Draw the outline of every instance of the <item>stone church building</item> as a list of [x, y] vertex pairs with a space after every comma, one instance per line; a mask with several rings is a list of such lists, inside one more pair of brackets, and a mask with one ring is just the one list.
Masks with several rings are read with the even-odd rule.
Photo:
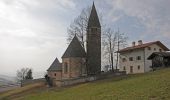
[[94, 3], [93, 3], [91, 11], [88, 22], [87, 32], [86, 36], [87, 35], [86, 39], [87, 41], [86, 48], [87, 46], [87, 53], [85, 50], [78, 39], [76, 35], [74, 37], [68, 47], [64, 53], [62, 57], [62, 62], [61, 64], [57, 58], [56, 58], [47, 71], [48, 72], [48, 76], [57, 80], [68, 79], [78, 78], [82, 76], [93, 75], [99, 74], [101, 71], [101, 27], [99, 19], [97, 13]]

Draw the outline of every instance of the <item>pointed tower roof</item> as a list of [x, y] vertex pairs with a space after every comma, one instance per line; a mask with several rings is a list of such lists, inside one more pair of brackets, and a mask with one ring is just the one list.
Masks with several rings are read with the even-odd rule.
[[100, 23], [97, 12], [95, 6], [94, 1], [92, 7], [92, 8], [88, 22], [88, 27], [101, 27]]
[[61, 70], [62, 65], [59, 61], [58, 58], [56, 58], [47, 71], [61, 71], [62, 69]]
[[63, 58], [76, 57], [85, 57], [86, 55], [85, 51], [81, 44], [76, 35], [75, 35], [68, 47], [62, 57]]

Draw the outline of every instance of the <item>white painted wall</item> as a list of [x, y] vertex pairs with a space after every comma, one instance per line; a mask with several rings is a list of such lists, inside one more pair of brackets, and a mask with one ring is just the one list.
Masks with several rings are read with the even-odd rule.
[[[151, 49], [152, 50], [148, 50], [148, 47], [145, 48], [145, 72], [147, 72], [151, 70], [151, 68], [150, 68], [152, 65], [152, 61], [151, 60], [147, 60], [148, 57], [154, 52], [160, 52], [159, 49], [162, 49], [163, 53], [164, 51], [161, 47], [156, 44], [154, 44], [149, 46]], [[154, 50], [155, 47], [156, 50]]]
[[[120, 67], [119, 65], [120, 71], [127, 71], [126, 72], [128, 75], [130, 72], [130, 66], [133, 66], [133, 73], [142, 73], [150, 71], [151, 70], [150, 66], [151, 68], [152, 64], [151, 60], [147, 60], [148, 57], [154, 52], [159, 52], [159, 49], [162, 49], [163, 52], [164, 50], [162, 48], [156, 44], [151, 45], [149, 46], [151, 49], [152, 50], [148, 50], [148, 47], [143, 48], [134, 50], [132, 51], [127, 51], [119, 54], [121, 55], [119, 56], [120, 58], [119, 63]], [[137, 60], [137, 58], [136, 60], [137, 56], [141, 56], [141, 60]], [[129, 57], [133, 57], [133, 61], [129, 61]], [[126, 58], [126, 61], [124, 62], [122, 62], [123, 57], [124, 58]], [[125, 70], [124, 70], [124, 66], [127, 69]], [[138, 66], [140, 66], [140, 69], [138, 69]], [[156, 50], [153, 49], [155, 48]]]
[[[130, 66], [133, 66], [133, 72], [136, 73], [143, 73], [144, 71], [144, 52], [143, 54], [144, 50], [145, 49], [140, 49], [136, 50], [130, 51], [123, 53], [121, 53], [120, 56], [120, 62], [119, 60], [120, 66], [120, 71], [124, 71], [124, 66], [126, 69], [127, 74], [131, 73], [130, 72]], [[137, 58], [136, 60], [137, 56], [141, 56], [141, 60], [137, 60]], [[129, 61], [130, 56], [131, 57], [133, 57], [133, 61]], [[126, 58], [126, 61], [124, 62], [121, 60], [124, 58]], [[140, 66], [140, 69], [138, 69], [138, 66]]]

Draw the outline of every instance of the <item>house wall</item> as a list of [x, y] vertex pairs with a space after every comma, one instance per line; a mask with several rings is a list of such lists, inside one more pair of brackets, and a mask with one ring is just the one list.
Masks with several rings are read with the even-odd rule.
[[[149, 46], [151, 49], [152, 50], [148, 50], [148, 47], [145, 48], [145, 72], [149, 72], [151, 70], [152, 62], [151, 60], [147, 60], [148, 57], [154, 52], [160, 52], [159, 49], [162, 49], [162, 53], [163, 52], [165, 51], [159, 46], [157, 44], [154, 44]], [[155, 47], [155, 51], [154, 49]]]
[[[124, 52], [125, 53], [120, 53], [120, 57], [119, 64], [120, 62], [119, 66], [120, 65], [119, 69], [120, 67], [120, 71], [127, 71], [126, 72], [127, 74], [131, 73], [130, 70], [130, 66], [133, 66], [133, 73], [143, 73], [144, 71], [144, 53], [143, 55], [144, 49], [137, 49], [139, 50]], [[141, 60], [137, 60], [137, 58], [136, 60], [137, 56], [141, 56]], [[131, 57], [133, 57], [133, 61], [129, 61], [130, 56]], [[125, 62], [121, 61], [123, 60], [124, 57], [126, 60]], [[138, 69], [138, 66], [140, 66], [140, 69]], [[125, 66], [125, 70], [124, 69]]]
[[[63, 62], [62, 65], [62, 79], [65, 79], [74, 78], [86, 75], [86, 69], [85, 62], [85, 58], [75, 57], [73, 58], [63, 58], [62, 61]], [[68, 66], [68, 72], [65, 72], [65, 66], [64, 68], [65, 64], [66, 62]]]
[[[119, 64], [120, 71], [126, 71], [127, 74], [131, 73], [130, 72], [130, 66], [133, 66], [133, 73], [142, 73], [150, 71], [151, 69], [150, 67], [152, 66], [152, 62], [151, 60], [147, 60], [148, 57], [154, 52], [159, 52], [159, 49], [161, 49], [163, 53], [164, 50], [161, 47], [156, 44], [155, 44], [148, 46], [152, 49], [150, 50], [148, 50], [148, 47], [142, 48], [143, 49], [138, 49], [130, 51], [120, 53], [120, 57]], [[137, 56], [141, 56], [141, 60], [137, 60], [136, 58]], [[129, 57], [133, 57], [133, 61], [129, 61]], [[123, 62], [122, 59], [125, 58], [126, 58], [127, 61]], [[140, 66], [140, 69], [138, 69], [138, 66]], [[125, 67], [126, 70], [124, 70], [124, 65]]]
[[62, 71], [48, 71], [48, 76], [57, 80], [61, 80], [62, 76]]

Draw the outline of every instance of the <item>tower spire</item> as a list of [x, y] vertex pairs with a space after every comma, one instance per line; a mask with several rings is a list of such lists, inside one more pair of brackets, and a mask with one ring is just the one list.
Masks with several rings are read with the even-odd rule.
[[88, 22], [88, 27], [101, 27], [100, 24], [100, 23], [97, 12], [95, 7], [94, 0], [93, 3], [92, 8]]
[[94, 1], [93, 3], [90, 16], [89, 17], [87, 31], [87, 39], [86, 37], [87, 45], [86, 43], [87, 51], [87, 55], [86, 53], [87, 61], [87, 71], [89, 75], [95, 74], [99, 74], [101, 71], [101, 28], [99, 20], [95, 6]]

